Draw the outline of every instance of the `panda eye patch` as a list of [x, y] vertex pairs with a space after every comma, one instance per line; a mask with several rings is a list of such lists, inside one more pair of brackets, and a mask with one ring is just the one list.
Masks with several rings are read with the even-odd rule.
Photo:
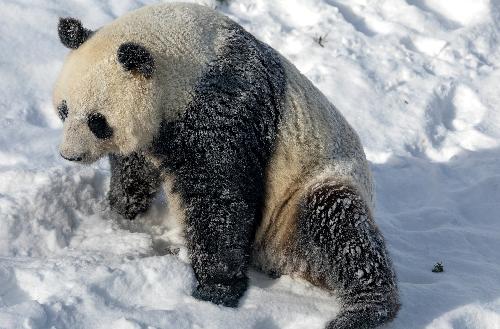
[[106, 120], [105, 116], [99, 113], [93, 113], [88, 116], [88, 126], [91, 131], [97, 138], [102, 139], [106, 139], [111, 137], [113, 133], [112, 129], [108, 124]]
[[58, 105], [57, 108], [58, 115], [61, 120], [62, 121], [64, 122], [68, 115], [68, 108], [65, 100], [62, 100], [61, 104]]

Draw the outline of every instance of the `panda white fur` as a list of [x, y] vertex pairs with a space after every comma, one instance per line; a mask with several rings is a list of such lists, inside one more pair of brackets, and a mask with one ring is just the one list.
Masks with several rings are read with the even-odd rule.
[[164, 185], [171, 207], [184, 226], [190, 257], [198, 285], [193, 294], [196, 298], [235, 307], [247, 288], [247, 269], [251, 264], [272, 275], [289, 274], [305, 278], [314, 284], [337, 293], [344, 305], [341, 313], [328, 324], [328, 328], [372, 328], [394, 319], [399, 307], [396, 279], [382, 237], [373, 220], [373, 202], [372, 179], [359, 138], [343, 117], [318, 89], [289, 62], [270, 47], [259, 41], [230, 19], [208, 8], [192, 4], [177, 3], [148, 6], [130, 13], [95, 32], [85, 29], [77, 19], [62, 18], [59, 23], [59, 35], [63, 44], [71, 49], [54, 89], [54, 103], [65, 127], [59, 153], [68, 160], [90, 163], [104, 156], [109, 156], [112, 171], [109, 201], [114, 210], [130, 219], [147, 210], [155, 194]]

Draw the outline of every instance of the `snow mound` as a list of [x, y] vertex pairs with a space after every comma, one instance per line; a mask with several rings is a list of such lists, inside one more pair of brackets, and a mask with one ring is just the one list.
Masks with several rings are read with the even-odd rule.
[[490, 0], [462, 0], [458, 2], [454, 1], [440, 0], [410, 0], [409, 3], [435, 16], [439, 17], [444, 23], [448, 23], [449, 25], [462, 26], [466, 26], [471, 24], [480, 22], [486, 18], [490, 12]]

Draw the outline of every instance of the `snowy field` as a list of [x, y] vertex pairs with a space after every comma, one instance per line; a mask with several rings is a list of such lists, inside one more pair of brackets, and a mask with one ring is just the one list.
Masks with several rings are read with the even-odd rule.
[[[376, 218], [385, 236], [398, 274], [403, 305], [398, 318], [387, 328], [500, 329], [500, 107], [500, 0], [232, 0], [229, 5], [219, 8], [265, 42], [282, 52], [330, 98], [360, 134], [376, 180], [377, 202]], [[51, 106], [51, 88], [67, 51], [59, 42], [56, 31], [58, 16], [77, 16], [92, 30], [135, 8], [154, 2], [145, 0], [68, 0], [0, 0], [0, 329], [99, 328], [136, 329], [157, 328], [272, 329], [319, 329], [339, 311], [335, 299], [303, 282], [285, 276], [275, 281], [255, 272], [251, 274], [251, 286], [238, 309], [222, 308], [190, 297], [195, 278], [186, 259], [186, 250], [178, 242], [165, 205], [159, 197], [150, 213], [131, 225], [110, 214], [105, 198], [109, 180], [108, 165], [103, 161], [86, 168], [60, 159], [57, 149], [62, 127]], [[431, 272], [436, 261], [444, 264], [444, 273]], [[178, 255], [168, 254], [165, 241], [172, 242]], [[208, 0], [203, 3], [216, 6]]]

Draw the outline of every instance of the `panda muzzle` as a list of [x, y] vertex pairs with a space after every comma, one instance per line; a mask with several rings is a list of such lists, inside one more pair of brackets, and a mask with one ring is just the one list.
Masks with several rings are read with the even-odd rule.
[[83, 157], [79, 156], [75, 157], [67, 157], [65, 156], [61, 153], [60, 152], [61, 157], [65, 159], [65, 160], [79, 162], [83, 160]]

